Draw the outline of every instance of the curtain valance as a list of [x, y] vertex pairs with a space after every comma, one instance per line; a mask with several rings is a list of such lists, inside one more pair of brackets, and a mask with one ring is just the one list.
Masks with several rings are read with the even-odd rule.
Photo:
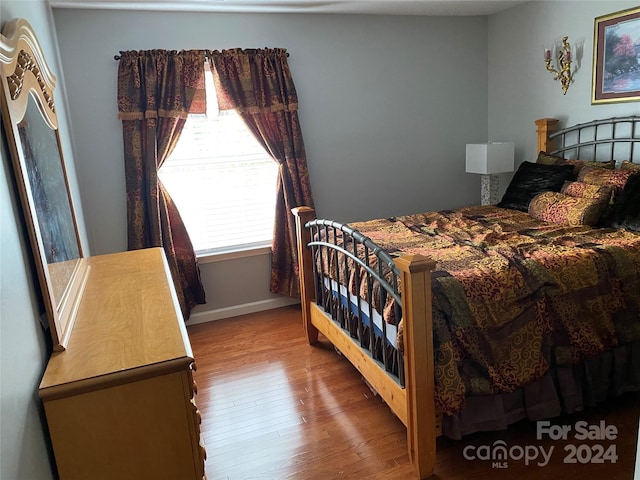
[[137, 120], [163, 117], [168, 118], [186, 118], [189, 113], [206, 113], [206, 102], [204, 76], [205, 50], [171, 51], [155, 49], [157, 50], [127, 51], [121, 52], [118, 73], [118, 117], [122, 120]]
[[254, 114], [258, 113], [286, 111], [291, 112], [298, 109], [298, 99], [291, 73], [288, 66], [286, 49], [280, 48], [248, 49], [233, 49], [208, 51], [206, 56], [212, 68], [214, 81], [220, 110], [229, 110], [234, 109], [240, 113], [247, 113]]

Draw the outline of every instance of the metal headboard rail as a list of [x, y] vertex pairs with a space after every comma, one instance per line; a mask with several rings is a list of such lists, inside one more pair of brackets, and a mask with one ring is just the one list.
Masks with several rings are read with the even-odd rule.
[[[592, 155], [588, 159], [603, 161], [616, 160], [626, 160], [640, 162], [640, 116], [627, 116], [623, 117], [613, 117], [574, 125], [550, 134], [549, 139], [560, 145], [549, 153], [553, 155], [565, 156], [567, 152], [576, 152], [576, 158], [584, 159], [582, 152], [586, 151]], [[628, 153], [627, 158], [615, 158], [616, 152], [616, 146], [628, 144]], [[608, 154], [605, 149], [597, 149], [602, 145], [609, 145]], [[603, 139], [598, 135], [604, 133]], [[568, 137], [572, 143], [567, 144]]]

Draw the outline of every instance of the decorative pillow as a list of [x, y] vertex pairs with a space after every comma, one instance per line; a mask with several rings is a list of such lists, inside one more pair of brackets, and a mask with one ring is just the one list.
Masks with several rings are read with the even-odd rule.
[[562, 161], [566, 159], [562, 157], [549, 154], [547, 152], [541, 151], [540, 151], [538, 155], [536, 163], [541, 164], [550, 165], [554, 165], [558, 164], [559, 161]]
[[540, 163], [550, 165], [574, 165], [574, 174], [577, 176], [584, 167], [602, 168], [611, 170], [615, 169], [616, 160], [604, 161], [592, 161], [576, 159], [568, 159], [546, 153], [541, 151], [538, 156], [537, 163]]
[[572, 177], [574, 168], [570, 165], [547, 165], [538, 163], [526, 162], [522, 162], [514, 175], [501, 201], [496, 206], [527, 212], [532, 199], [541, 192], [550, 191], [558, 192], [561, 188], [565, 181]]
[[604, 162], [596, 161], [588, 161], [576, 159], [566, 159], [559, 162], [555, 164], [562, 165], [574, 165], [574, 173], [577, 177], [583, 169], [587, 167], [598, 168], [604, 169], [611, 170], [615, 169], [615, 161], [613, 160]]
[[563, 224], [571, 226], [582, 225], [597, 225], [601, 220], [604, 212], [607, 206], [606, 202], [598, 201], [594, 199], [582, 197], [574, 197], [557, 192], [544, 192], [535, 196], [530, 203], [528, 211], [529, 215], [539, 220], [554, 223]]
[[611, 186], [614, 190], [614, 194], [622, 190], [629, 177], [635, 172], [632, 170], [624, 170], [620, 169], [616, 170], [611, 170], [599, 168], [585, 167], [580, 172], [578, 176], [578, 181], [594, 185], [607, 186]]
[[587, 198], [595, 200], [599, 202], [609, 203], [612, 195], [613, 187], [609, 186], [601, 186], [575, 181], [566, 181], [559, 192], [569, 196], [583, 198]]
[[640, 232], [640, 174], [637, 173], [630, 176], [625, 185], [622, 191], [617, 197], [609, 215], [608, 221], [608, 225], [615, 228], [625, 228], [635, 231]]
[[640, 172], [640, 163], [634, 163], [626, 160], [621, 163], [620, 169], [624, 171], [626, 170], [630, 170], [636, 172]]

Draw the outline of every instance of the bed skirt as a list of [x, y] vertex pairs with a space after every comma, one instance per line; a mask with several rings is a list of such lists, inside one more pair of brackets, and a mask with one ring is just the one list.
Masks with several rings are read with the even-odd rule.
[[587, 359], [577, 366], [554, 366], [541, 378], [511, 393], [488, 396], [468, 397], [462, 410], [454, 415], [443, 415], [442, 434], [456, 440], [474, 432], [504, 430], [511, 424], [524, 419], [534, 421], [556, 417], [563, 413], [569, 414], [584, 410], [608, 399], [622, 395], [627, 392], [640, 391], [640, 342], [634, 342], [603, 353], [595, 357]]

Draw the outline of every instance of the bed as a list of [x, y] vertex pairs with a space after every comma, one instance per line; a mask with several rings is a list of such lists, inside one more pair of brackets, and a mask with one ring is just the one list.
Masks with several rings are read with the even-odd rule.
[[434, 471], [437, 435], [459, 438], [472, 432], [501, 429], [520, 419], [538, 420], [580, 410], [612, 396], [640, 390], [640, 122], [638, 115], [599, 120], [558, 130], [558, 119], [537, 119], [538, 157], [519, 166], [499, 205], [478, 206], [346, 224], [316, 218], [313, 209], [301, 206], [293, 210], [297, 227], [303, 322], [309, 344], [315, 344], [321, 332], [360, 372], [367, 383], [407, 427], [409, 456], [420, 478], [426, 478]]

